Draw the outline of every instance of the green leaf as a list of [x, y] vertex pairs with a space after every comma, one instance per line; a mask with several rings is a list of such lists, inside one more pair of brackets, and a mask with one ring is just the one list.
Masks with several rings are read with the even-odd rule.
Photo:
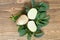
[[45, 26], [50, 22], [47, 21], [41, 21], [41, 23]]
[[19, 29], [18, 27], [18, 32], [23, 29], [24, 29], [24, 26], [18, 25]]
[[27, 32], [25, 28], [24, 30], [24, 26], [20, 26], [18, 29], [19, 34], [21, 35], [19, 36], [24, 36]]
[[35, 0], [31, 0], [32, 7], [34, 8], [35, 6]]
[[37, 28], [41, 28], [45, 26], [49, 23], [50, 16], [47, 16], [46, 13], [42, 12], [43, 13], [38, 13], [36, 18], [35, 21], [35, 22], [37, 26]]
[[43, 18], [41, 22], [44, 24], [45, 27], [49, 22], [50, 16], [46, 16], [48, 17]]
[[16, 20], [15, 21], [14, 16], [9, 17], [11, 18], [11, 20], [15, 22]]
[[34, 36], [38, 38], [43, 36], [44, 33], [40, 30], [37, 30], [34, 34]]
[[38, 4], [39, 8], [39, 11], [47, 11], [49, 9], [49, 5], [47, 3], [43, 2], [39, 2]]
[[20, 32], [20, 36], [24, 36], [26, 34], [26, 30], [22, 29], [23, 30], [20, 30], [19, 34]]
[[20, 36], [24, 36], [26, 34], [26, 30], [24, 29], [23, 29], [19, 31]]
[[50, 16], [46, 17], [40, 20], [36, 21], [36, 24], [38, 28], [41, 28], [47, 25], [49, 22], [50, 17], [48, 17]]
[[39, 16], [40, 18], [40, 13], [38, 13], [35, 19], [35, 20], [39, 20], [40, 19]]
[[40, 12], [42, 13], [38, 13], [36, 17], [37, 20], [44, 19], [42, 18], [46, 17], [46, 12]]
[[45, 7], [41, 7], [40, 6], [39, 11], [46, 11], [46, 8]]
[[32, 34], [30, 33], [28, 33], [27, 38], [29, 40], [31, 40]]
[[50, 17], [51, 16], [48, 16], [46, 17], [41, 20], [48, 21], [49, 21]]
[[36, 22], [37, 28], [39, 29], [44, 26], [43, 24], [37, 21]]
[[19, 15], [15, 15], [14, 17], [13, 15], [10, 17], [12, 21], [16, 22], [16, 21], [19, 17]]
[[40, 17], [38, 18], [43, 19], [45, 16], [46, 18], [46, 12], [41, 12], [40, 15]]
[[28, 13], [28, 12], [30, 9], [31, 8], [27, 5], [25, 5], [26, 12]]

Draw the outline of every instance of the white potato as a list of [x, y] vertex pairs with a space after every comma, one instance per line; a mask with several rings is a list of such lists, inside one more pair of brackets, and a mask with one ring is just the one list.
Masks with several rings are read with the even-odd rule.
[[18, 24], [16, 25], [23, 25], [27, 23], [28, 21], [28, 17], [25, 15], [21, 15], [18, 19], [16, 23]]
[[27, 25], [28, 29], [32, 32], [36, 32], [37, 28], [37, 27], [34, 21], [29, 21]]
[[37, 14], [37, 9], [35, 8], [33, 8], [29, 10], [28, 14], [27, 14], [29, 19], [35, 19]]

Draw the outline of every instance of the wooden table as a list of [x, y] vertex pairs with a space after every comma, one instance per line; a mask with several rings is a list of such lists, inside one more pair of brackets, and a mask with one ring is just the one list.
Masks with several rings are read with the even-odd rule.
[[[18, 28], [15, 23], [10, 20], [9, 18], [11, 15], [16, 13], [20, 10], [22, 10], [20, 9], [24, 6], [19, 4], [24, 4], [24, 2], [20, 3], [17, 2], [17, 0], [0, 0], [0, 40], [27, 40], [26, 36], [22, 37], [19, 37], [19, 33], [17, 32]], [[49, 14], [51, 18], [50, 17], [50, 21], [49, 24], [45, 27], [41, 29], [44, 31], [45, 35], [40, 38], [37, 38], [33, 37], [32, 40], [60, 40], [60, 0], [36, 0], [36, 2], [39, 1], [43, 1], [48, 3], [50, 8], [49, 9], [47, 12], [48, 16]], [[26, 1], [28, 0], [25, 1], [29, 2], [31, 0]]]

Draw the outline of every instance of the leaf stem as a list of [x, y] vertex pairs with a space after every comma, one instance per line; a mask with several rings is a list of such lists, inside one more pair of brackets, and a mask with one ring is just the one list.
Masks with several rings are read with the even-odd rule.
[[31, 0], [32, 7], [34, 8], [35, 4], [35, 0]]

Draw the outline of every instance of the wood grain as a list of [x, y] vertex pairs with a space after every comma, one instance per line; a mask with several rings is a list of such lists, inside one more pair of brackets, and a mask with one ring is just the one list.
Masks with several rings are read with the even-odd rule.
[[[21, 6], [21, 3], [17, 3], [16, 1], [18, 0], [13, 1], [11, 0], [10, 1], [6, 0], [0, 0], [0, 40], [27, 40], [26, 36], [22, 37], [20, 37], [18, 31], [17, 32], [18, 28], [16, 25], [16, 23], [15, 23], [8, 18], [13, 14], [18, 13], [15, 11], [17, 11], [21, 10], [24, 5], [24, 4], [23, 2]], [[48, 16], [49, 14], [51, 18], [50, 19], [49, 24], [45, 27], [42, 28], [42, 29], [44, 32], [45, 33], [44, 36], [43, 36], [40, 38], [31, 37], [33, 38], [30, 40], [60, 40], [60, 0], [36, 0], [36, 2], [43, 1], [48, 3], [50, 8], [49, 9], [47, 12]], [[14, 10], [10, 8], [16, 8]], [[8, 4], [1, 4], [3, 3], [7, 3]], [[8, 10], [13, 10], [11, 11]], [[29, 2], [31, 0], [28, 1]], [[9, 2], [10, 3], [8, 3], [8, 2]], [[27, 1], [27, 0], [26, 0], [26, 1]]]

